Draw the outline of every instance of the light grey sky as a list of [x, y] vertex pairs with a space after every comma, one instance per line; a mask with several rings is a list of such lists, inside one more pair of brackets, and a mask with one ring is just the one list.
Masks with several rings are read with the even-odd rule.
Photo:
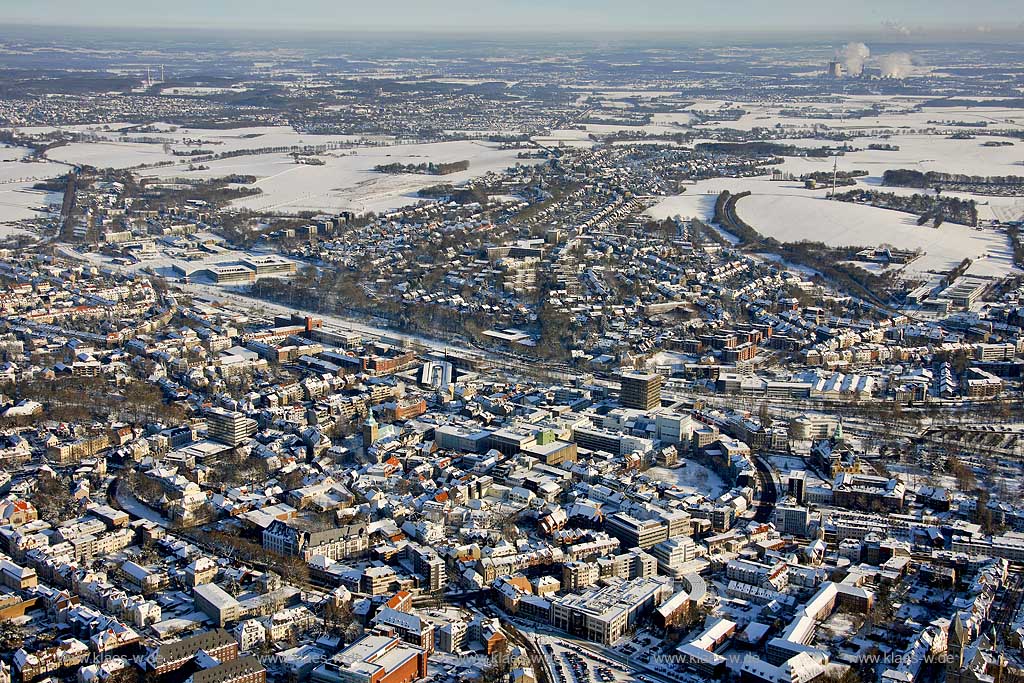
[[331, 30], [378, 29], [441, 31], [497, 30], [569, 32], [584, 31], [703, 31], [729, 29], [745, 32], [762, 30], [781, 31], [874, 29], [899, 35], [920, 33], [934, 27], [955, 27], [978, 33], [1021, 28], [1020, 0], [820, 0], [814, 3], [803, 0], [377, 0], [158, 0], [0, 0], [0, 23], [20, 23], [119, 27], [274, 28]]

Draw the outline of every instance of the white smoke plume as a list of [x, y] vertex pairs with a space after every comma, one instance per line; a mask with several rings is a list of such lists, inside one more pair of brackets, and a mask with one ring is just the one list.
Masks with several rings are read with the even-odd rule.
[[900, 52], [888, 54], [881, 56], [878, 61], [882, 77], [887, 78], [902, 79], [910, 75], [913, 70], [912, 58], [909, 54]]
[[855, 76], [861, 74], [865, 62], [870, 55], [870, 50], [864, 43], [858, 42], [852, 42], [844, 45], [841, 49], [837, 50], [836, 57], [838, 61], [842, 62], [845, 70], [849, 75]]
[[907, 36], [911, 35], [911, 29], [907, 26], [895, 21], [883, 21], [881, 25], [887, 29], [902, 36]]

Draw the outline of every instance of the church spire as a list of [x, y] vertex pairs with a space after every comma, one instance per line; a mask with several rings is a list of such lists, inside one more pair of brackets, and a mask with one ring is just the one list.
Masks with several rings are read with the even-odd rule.
[[946, 676], [947, 683], [954, 683], [959, 680], [960, 674], [964, 664], [964, 651], [967, 639], [966, 630], [958, 611], [954, 616], [948, 632], [947, 643]]
[[372, 408], [368, 412], [367, 418], [362, 427], [363, 439], [363, 444], [364, 448], [368, 448], [377, 440], [379, 432], [379, 426], [374, 416]]

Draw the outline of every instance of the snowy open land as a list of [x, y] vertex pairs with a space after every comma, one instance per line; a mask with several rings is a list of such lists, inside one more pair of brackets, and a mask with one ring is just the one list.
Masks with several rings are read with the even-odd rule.
[[[942, 121], [987, 122], [990, 129], [1015, 129], [1024, 126], [1024, 110], [981, 107], [915, 108], [919, 101], [911, 98], [852, 97], [839, 102], [812, 102], [759, 104], [700, 101], [691, 106], [693, 110], [712, 110], [727, 106], [742, 108], [748, 112], [739, 120], [698, 125], [710, 134], [717, 127], [746, 129], [760, 127], [804, 132], [814, 128], [868, 135], [851, 139], [848, 144], [858, 150], [836, 157], [787, 157], [776, 169], [795, 175], [818, 172], [862, 170], [869, 174], [857, 179], [856, 187], [903, 194], [931, 192], [919, 189], [882, 187], [882, 175], [891, 168], [983, 176], [1024, 175], [1024, 141], [1010, 137], [979, 135], [972, 139], [951, 139], [950, 132], [963, 129], [928, 122]], [[672, 216], [712, 218], [716, 196], [722, 190], [753, 193], [738, 203], [737, 214], [759, 232], [784, 242], [820, 241], [833, 246], [876, 246], [883, 244], [926, 252], [903, 269], [907, 275], [917, 276], [927, 272], [946, 272], [966, 257], [974, 259], [970, 274], [997, 276], [1015, 272], [1006, 234], [984, 224], [988, 222], [1024, 220], [1024, 198], [949, 192], [943, 194], [976, 201], [982, 230], [946, 222], [938, 229], [917, 225], [915, 215], [866, 206], [825, 200], [828, 189], [806, 190], [800, 182], [773, 182], [767, 177], [701, 181], [689, 187], [684, 195], [665, 198], [649, 210], [649, 215], [660, 218]], [[809, 136], [793, 138], [775, 138], [779, 143], [803, 147], [838, 147], [843, 143]], [[821, 114], [848, 112], [876, 105], [883, 109], [878, 117], [818, 119]], [[900, 149], [892, 151], [866, 149], [871, 144], [895, 145]], [[1004, 146], [984, 146], [987, 141], [1010, 143]], [[795, 116], [783, 110], [801, 112]]]
[[33, 189], [33, 183], [0, 183], [0, 237], [26, 232], [10, 224], [19, 221], [43, 217], [49, 214], [42, 209], [49, 207], [58, 212], [62, 194]]
[[235, 93], [246, 92], [248, 88], [242, 87], [221, 87], [199, 86], [174, 86], [160, 88], [160, 95], [179, 96], [204, 96], [229, 93]]
[[99, 168], [125, 168], [147, 164], [153, 164], [175, 160], [174, 156], [163, 149], [161, 144], [153, 144], [110, 142], [76, 142], [52, 149], [47, 154], [48, 158], [66, 163], [87, 165]]
[[[46, 155], [53, 160], [76, 164], [86, 164], [101, 168], [129, 168], [146, 164], [173, 162], [176, 168], [187, 168], [193, 161], [187, 157], [175, 156], [174, 151], [202, 150], [217, 154], [249, 149], [354, 143], [358, 137], [345, 135], [315, 135], [301, 134], [287, 126], [273, 126], [224, 129], [203, 129], [178, 127], [156, 123], [157, 132], [105, 131], [94, 127], [85, 129], [98, 137], [96, 141], [74, 143], [50, 150]], [[30, 132], [36, 129], [19, 129]]]
[[62, 194], [33, 189], [34, 183], [56, 177], [67, 172], [67, 167], [61, 164], [45, 161], [28, 160], [31, 150], [25, 148], [0, 145], [0, 237], [25, 232], [9, 224], [48, 215], [41, 209], [60, 203]]
[[1005, 234], [990, 228], [981, 230], [948, 222], [937, 228], [916, 225], [916, 217], [911, 214], [862, 205], [827, 200], [825, 189], [807, 191], [799, 182], [774, 182], [765, 177], [701, 181], [691, 186], [685, 194], [666, 198], [648, 210], [648, 215], [658, 218], [677, 216], [712, 219], [716, 195], [724, 189], [734, 193], [752, 191], [751, 195], [737, 202], [737, 214], [760, 233], [783, 242], [820, 241], [832, 246], [877, 246], [884, 243], [903, 249], [922, 249], [926, 254], [907, 265], [905, 273], [916, 275], [929, 271], [948, 271], [967, 257], [976, 261], [969, 270], [971, 274], [997, 276], [1013, 271], [1010, 247]]
[[737, 215], [761, 233], [785, 242], [795, 242], [805, 240], [820, 241], [831, 246], [875, 246], [885, 243], [901, 249], [923, 249], [926, 253], [907, 266], [907, 272], [948, 271], [967, 257], [975, 260], [969, 272], [973, 274], [997, 276], [1012, 270], [1012, 256], [1005, 235], [993, 230], [980, 230], [948, 222], [937, 228], [916, 225], [916, 219], [912, 214], [855, 204], [827, 200], [822, 197], [779, 194], [757, 194], [740, 200], [737, 205]]
[[[162, 124], [153, 132], [121, 132], [89, 128], [98, 140], [74, 143], [49, 150], [48, 158], [67, 164], [86, 164], [99, 168], [136, 168], [140, 176], [164, 180], [179, 178], [208, 179], [236, 175], [253, 175], [262, 194], [236, 201], [235, 207], [292, 214], [304, 211], [385, 211], [416, 203], [419, 189], [442, 183], [459, 184], [476, 177], [517, 165], [542, 163], [539, 159], [517, 159], [519, 149], [499, 149], [499, 145], [480, 141], [465, 141], [421, 144], [383, 144], [384, 140], [371, 140], [343, 135], [303, 135], [286, 126], [213, 130], [178, 128]], [[324, 165], [298, 164], [288, 153], [248, 154], [202, 162], [174, 155], [174, 151], [203, 150], [216, 154], [281, 147], [318, 146], [341, 146], [318, 155]], [[386, 174], [373, 171], [376, 165], [394, 163], [414, 164], [464, 161], [471, 163], [467, 171], [441, 176], [418, 174]], [[50, 177], [65, 172], [66, 167], [54, 164], [55, 171]]]
[[701, 493], [710, 498], [716, 498], [726, 491], [726, 486], [718, 475], [703, 465], [689, 459], [684, 465], [675, 468], [651, 467], [646, 472], [647, 476], [656, 480], [675, 484], [689, 492]]
[[[590, 130], [593, 126], [587, 126], [588, 130], [564, 129], [558, 129], [550, 131], [547, 135], [541, 136], [535, 136], [531, 139], [540, 144], [549, 146], [576, 147], [583, 147], [588, 148], [593, 147], [594, 141], [590, 139]], [[609, 126], [609, 132], [613, 132], [620, 127]]]
[[40, 160], [29, 157], [32, 150], [22, 147], [15, 147], [7, 145], [0, 145], [0, 184], [13, 183], [21, 183], [44, 180], [56, 177], [66, 173], [68, 169], [66, 165], [44, 160]]
[[[824, 170], [831, 171], [834, 161], [840, 171], [857, 169], [867, 171], [871, 176], [880, 178], [885, 171], [891, 169], [908, 169], [983, 176], [992, 175], [1024, 175], [1024, 142], [1001, 136], [980, 136], [973, 139], [952, 139], [943, 134], [894, 134], [885, 136], [857, 137], [848, 143], [857, 150], [838, 157], [790, 157], [780, 166], [782, 170], [796, 174]], [[811, 138], [779, 139], [780, 143], [803, 147], [839, 147], [841, 143]], [[900, 150], [890, 151], [866, 149], [871, 144], [888, 144], [898, 146]], [[1016, 143], [1001, 147], [987, 147], [983, 144], [988, 140]]]
[[[810, 101], [767, 103], [725, 102], [718, 100], [701, 100], [694, 103], [691, 110], [706, 111], [727, 107], [743, 109], [746, 113], [737, 121], [714, 122], [705, 125], [709, 130], [718, 127], [748, 130], [755, 128], [783, 128], [800, 129], [823, 125], [831, 129], [851, 131], [885, 129], [918, 129], [933, 126], [927, 122], [947, 120], [985, 122], [994, 127], [1016, 127], [1024, 124], [1024, 110], [993, 107], [916, 107], [926, 98], [879, 96], [856, 96], [844, 98], [841, 102], [821, 101]], [[858, 117], [850, 116], [850, 112], [866, 109], [878, 105], [882, 110], [878, 115]], [[821, 118], [825, 114], [836, 118]]]
[[[535, 164], [544, 161], [539, 159], [517, 159], [518, 149], [502, 150], [495, 144], [472, 141], [366, 147], [328, 152], [317, 157], [326, 163], [321, 166], [297, 164], [287, 153], [238, 157], [208, 162], [206, 170], [190, 171], [176, 167], [163, 167], [149, 170], [143, 175], [163, 179], [184, 177], [197, 178], [215, 178], [235, 174], [255, 175], [258, 179], [255, 184], [263, 193], [236, 201], [233, 206], [255, 210], [294, 213], [305, 211], [385, 211], [421, 201], [415, 194], [419, 189], [442, 183], [457, 184], [493, 171], [500, 171], [517, 164]], [[469, 170], [442, 176], [419, 174], [387, 174], [374, 171], [374, 167], [381, 164], [398, 163], [410, 164], [451, 162], [469, 160]]]

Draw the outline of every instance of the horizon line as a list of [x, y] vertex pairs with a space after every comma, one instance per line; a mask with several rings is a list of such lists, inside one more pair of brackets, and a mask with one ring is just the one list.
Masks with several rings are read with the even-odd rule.
[[836, 36], [855, 36], [911, 42], [931, 38], [955, 39], [959, 42], [987, 41], [1002, 37], [1018, 37], [1024, 33], [1024, 24], [1005, 27], [978, 27], [966, 30], [962, 23], [935, 23], [920, 27], [909, 33], [897, 32], [883, 25], [803, 26], [792, 27], [770, 26], [755, 29], [724, 26], [684, 26], [674, 27], [634, 26], [625, 28], [609, 26], [580, 26], [575, 28], [519, 25], [500, 28], [488, 25], [455, 27], [429, 24], [419, 27], [399, 27], [380, 25], [351, 26], [326, 28], [308, 25], [225, 25], [217, 23], [204, 25], [184, 24], [135, 24], [83, 23], [70, 24], [45, 21], [16, 20], [6, 22], [0, 29], [0, 34], [16, 29], [147, 31], [161, 32], [186, 31], [213, 33], [273, 33], [339, 35], [359, 34], [433, 36], [463, 36], [470, 34], [485, 36], [522, 36], [526, 35], [580, 37], [592, 36], [606, 39], [612, 35], [627, 38], [631, 36], [706, 36], [713, 35], [754, 37], [759, 36], [777, 36], [819, 35], [822, 42]]

